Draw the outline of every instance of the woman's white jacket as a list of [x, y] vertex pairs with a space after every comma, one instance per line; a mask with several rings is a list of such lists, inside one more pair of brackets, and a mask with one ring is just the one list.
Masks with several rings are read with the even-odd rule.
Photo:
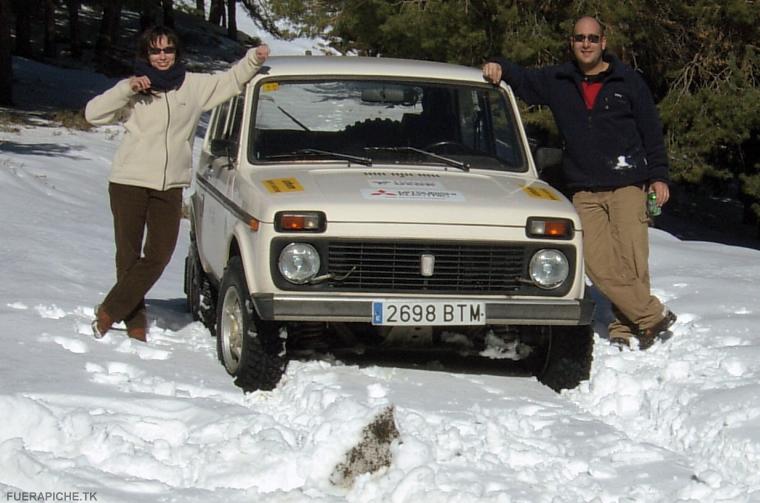
[[85, 109], [85, 118], [93, 125], [113, 124], [123, 121], [126, 131], [122, 142], [115, 154], [109, 181], [115, 183], [144, 187], [157, 190], [165, 190], [177, 187], [185, 187], [190, 184], [192, 168], [192, 146], [198, 121], [202, 113], [209, 110], [241, 92], [263, 64], [255, 58], [255, 49], [250, 49], [246, 56], [225, 72], [213, 74], [187, 73], [183, 83], [178, 89], [153, 95], [137, 94], [130, 88], [129, 79], [122, 80], [113, 87], [88, 102]]

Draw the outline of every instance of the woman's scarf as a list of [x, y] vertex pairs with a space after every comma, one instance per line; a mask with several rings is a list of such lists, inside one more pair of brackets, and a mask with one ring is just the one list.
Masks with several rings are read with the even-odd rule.
[[151, 82], [151, 86], [150, 91], [164, 92], [179, 88], [184, 81], [186, 73], [186, 68], [182, 63], [176, 62], [166, 70], [159, 70], [146, 62], [138, 59], [135, 64], [135, 76], [147, 76]]

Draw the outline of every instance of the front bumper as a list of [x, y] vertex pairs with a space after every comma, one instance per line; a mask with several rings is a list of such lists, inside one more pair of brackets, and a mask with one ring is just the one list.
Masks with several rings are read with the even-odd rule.
[[[367, 297], [349, 296], [334, 297], [299, 295], [253, 294], [252, 299], [258, 315], [264, 320], [275, 321], [372, 322], [372, 301], [385, 297], [379, 296], [375, 299]], [[589, 325], [592, 320], [594, 305], [592, 299], [571, 300], [551, 299], [529, 300], [503, 300], [468, 298], [467, 300], [486, 302], [486, 324], [522, 325]], [[431, 300], [446, 300], [436, 298]]]

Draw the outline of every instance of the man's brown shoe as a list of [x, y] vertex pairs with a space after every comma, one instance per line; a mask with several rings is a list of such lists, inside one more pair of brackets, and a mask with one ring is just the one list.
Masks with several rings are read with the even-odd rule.
[[142, 327], [133, 327], [127, 329], [127, 334], [130, 338], [145, 342], [147, 341], [146, 334], [146, 329]]
[[111, 329], [114, 322], [113, 318], [100, 306], [96, 306], [95, 313], [95, 319], [92, 323], [93, 335], [97, 338], [102, 338]]
[[640, 330], [637, 336], [639, 343], [639, 349], [643, 351], [648, 349], [655, 343], [657, 339], [662, 337], [676, 321], [677, 317], [674, 313], [669, 310], [667, 310], [664, 317], [660, 321], [650, 328]]

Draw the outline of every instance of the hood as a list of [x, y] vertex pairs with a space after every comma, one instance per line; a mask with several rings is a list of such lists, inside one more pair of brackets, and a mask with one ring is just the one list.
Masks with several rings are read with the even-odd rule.
[[444, 169], [361, 167], [328, 168], [314, 166], [308, 167], [288, 168], [286, 176], [282, 170], [258, 169], [250, 172], [253, 184], [261, 193], [247, 200], [257, 202], [256, 208], [250, 208], [252, 213], [265, 221], [272, 221], [275, 212], [282, 210], [323, 210], [329, 222], [351, 222], [414, 223], [510, 226], [524, 226], [528, 216], [569, 218], [579, 224], [573, 207], [561, 193], [544, 182], [524, 175], [482, 170], [463, 172], [452, 168]]

